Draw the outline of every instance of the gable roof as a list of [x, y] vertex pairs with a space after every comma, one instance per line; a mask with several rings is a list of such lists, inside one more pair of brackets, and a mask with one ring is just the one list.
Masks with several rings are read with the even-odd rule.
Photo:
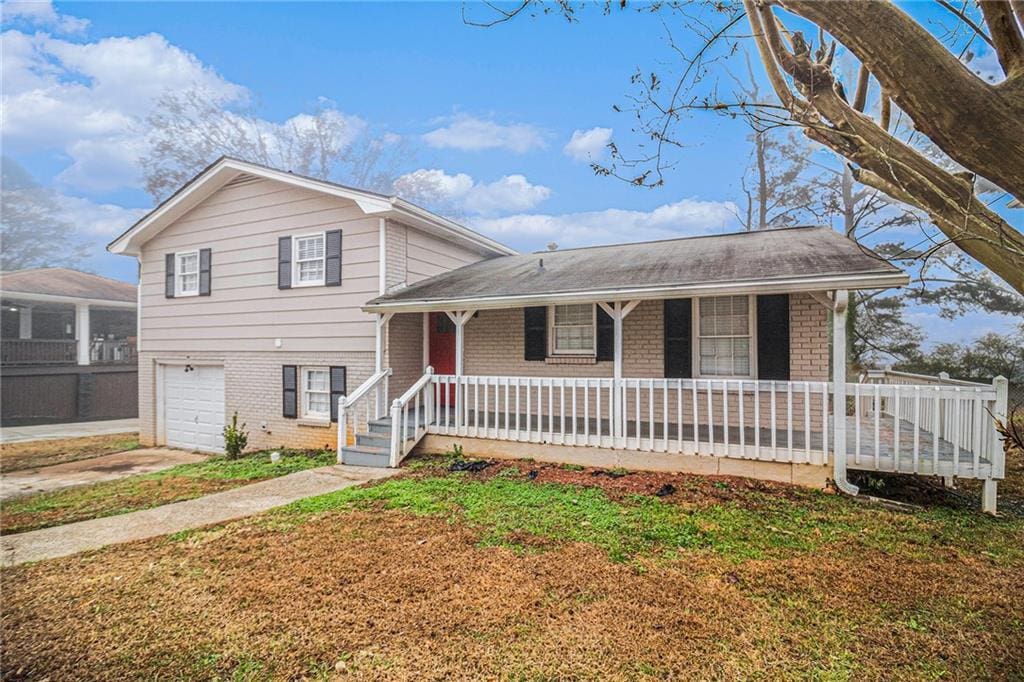
[[4, 294], [24, 294], [65, 299], [82, 299], [136, 304], [137, 298], [137, 286], [130, 283], [68, 268], [36, 268], [0, 273], [0, 287]]
[[388, 196], [335, 183], [224, 156], [200, 172], [182, 187], [110, 243], [106, 248], [113, 253], [138, 255], [143, 244], [194, 207], [230, 182], [244, 176], [253, 176], [281, 182], [354, 201], [365, 214], [393, 219], [460, 244], [489, 256], [515, 254], [515, 250], [446, 218], [430, 212], [397, 196]]
[[428, 279], [370, 301], [363, 309], [372, 312], [506, 307], [577, 301], [605, 301], [728, 293], [772, 293], [842, 289], [879, 289], [908, 284], [909, 276], [874, 253], [827, 227], [801, 227], [522, 254], [481, 261]]

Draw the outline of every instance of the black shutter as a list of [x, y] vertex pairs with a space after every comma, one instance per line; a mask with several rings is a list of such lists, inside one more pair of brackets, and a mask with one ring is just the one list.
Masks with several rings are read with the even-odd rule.
[[171, 253], [165, 254], [165, 298], [174, 298], [175, 294], [175, 254]]
[[282, 396], [283, 408], [282, 413], [284, 418], [297, 418], [297, 366], [293, 365], [286, 365], [282, 367]]
[[692, 299], [664, 299], [664, 377], [669, 378], [689, 378], [693, 377], [692, 358]]
[[280, 237], [278, 243], [278, 289], [287, 289], [291, 288], [291, 279], [292, 269], [291, 265], [292, 253], [292, 241], [291, 237]]
[[757, 350], [758, 378], [766, 380], [790, 380], [790, 339], [789, 316], [789, 294], [757, 295]]
[[340, 397], [347, 394], [347, 374], [346, 367], [342, 366], [333, 366], [329, 368], [330, 370], [330, 402], [331, 400], [330, 414], [331, 421], [337, 421], [338, 417], [338, 401]]
[[325, 286], [340, 286], [341, 280], [342, 230], [332, 230], [325, 233]]
[[211, 249], [205, 248], [199, 250], [199, 296], [209, 296], [211, 292]]
[[596, 359], [599, 361], [614, 361], [614, 320], [599, 304], [596, 311]]
[[524, 361], [545, 361], [547, 354], [547, 307], [542, 305], [537, 307], [529, 307], [524, 309]]

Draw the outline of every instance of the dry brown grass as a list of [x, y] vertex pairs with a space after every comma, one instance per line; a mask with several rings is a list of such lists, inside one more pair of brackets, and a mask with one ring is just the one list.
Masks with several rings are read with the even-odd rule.
[[[148, 541], [4, 571], [3, 672], [6, 679], [185, 679], [223, 677], [242, 679], [646, 679], [852, 678], [861, 679], [1021, 679], [1024, 675], [1024, 593], [1020, 589], [1023, 564], [941, 544], [924, 552], [834, 543], [769, 559], [738, 561], [711, 551], [685, 551], [676, 556], [615, 562], [596, 546], [580, 543], [540, 543], [544, 551], [516, 552], [502, 546], [480, 546], [480, 530], [446, 517], [423, 517], [379, 506], [296, 517], [274, 514], [175, 538]], [[711, 491], [732, 496], [718, 504], [764, 504], [763, 495], [783, 505], [802, 505], [803, 491], [688, 485], [700, 477], [673, 477], [681, 492], [667, 499], [684, 508], [706, 505]], [[642, 474], [616, 479], [544, 466], [536, 478], [573, 476], [609, 489], [655, 485]], [[872, 523], [896, 527], [932, 521], [872, 509]], [[502, 470], [497, 468], [469, 478], [485, 482]], [[830, 497], [823, 508], [840, 504]]]
[[37, 468], [95, 457], [138, 448], [138, 433], [122, 433], [118, 434], [15, 443], [0, 444], [0, 471], [5, 473], [13, 471]]

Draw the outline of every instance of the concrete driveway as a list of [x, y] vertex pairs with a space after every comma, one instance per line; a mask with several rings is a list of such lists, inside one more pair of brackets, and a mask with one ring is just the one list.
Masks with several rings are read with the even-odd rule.
[[139, 431], [139, 422], [137, 418], [128, 419], [101, 421], [23, 426], [3, 427], [0, 431], [0, 443], [9, 443], [69, 438], [74, 437], [101, 435], [107, 435]]
[[34, 469], [11, 472], [0, 478], [0, 502], [20, 496], [56, 490], [68, 487], [117, 479], [134, 475], [158, 471], [182, 464], [206, 460], [206, 455], [162, 448], [149, 448], [128, 451]]

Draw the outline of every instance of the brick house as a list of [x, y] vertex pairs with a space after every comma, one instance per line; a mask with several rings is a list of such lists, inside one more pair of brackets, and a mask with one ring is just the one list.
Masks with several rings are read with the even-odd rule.
[[881, 258], [826, 227], [809, 227], [521, 254], [471, 230], [401, 200], [226, 158], [213, 164], [117, 239], [108, 249], [140, 259], [139, 407], [143, 442], [219, 452], [223, 425], [235, 411], [248, 426], [252, 447], [331, 447], [348, 464], [397, 466], [410, 451], [445, 450], [457, 441], [466, 453], [617, 466], [735, 474], [821, 486], [829, 479], [852, 494], [845, 471], [856, 468], [982, 478], [994, 509], [995, 481], [1003, 475], [997, 436], [981, 410], [999, 410], [1001, 386], [957, 385], [876, 372], [868, 384], [847, 381], [844, 330], [849, 290], [903, 286], [909, 278]]

